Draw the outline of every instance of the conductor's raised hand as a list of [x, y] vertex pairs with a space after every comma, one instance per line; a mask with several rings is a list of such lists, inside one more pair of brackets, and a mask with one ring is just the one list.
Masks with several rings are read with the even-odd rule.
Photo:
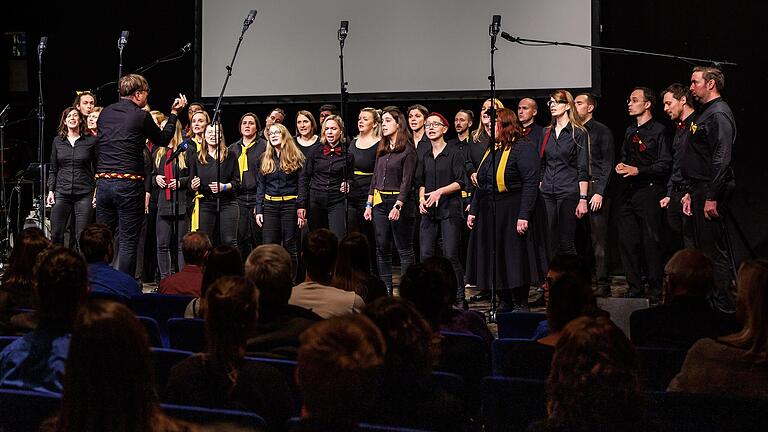
[[174, 99], [174, 101], [172, 105], [171, 112], [173, 114], [178, 115], [178, 113], [186, 107], [187, 103], [187, 99], [185, 95], [179, 93], [179, 97]]

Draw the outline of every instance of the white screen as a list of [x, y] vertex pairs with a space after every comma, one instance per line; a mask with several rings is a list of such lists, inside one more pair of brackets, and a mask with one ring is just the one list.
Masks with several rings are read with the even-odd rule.
[[[414, 92], [476, 91], [488, 89], [490, 66], [488, 27], [494, 14], [502, 15], [502, 31], [524, 38], [570, 42], [590, 45], [592, 32], [591, 0], [258, 0], [202, 0], [202, 25], [201, 89], [203, 98], [218, 96], [245, 17], [250, 9], [257, 9], [258, 16], [245, 35], [225, 96], [277, 96], [339, 94], [339, 46], [337, 31], [341, 20], [349, 20], [349, 33], [344, 50], [345, 76], [350, 94]], [[499, 37], [495, 57], [497, 90], [517, 90], [563, 88], [587, 88], [592, 86], [592, 64], [590, 51], [571, 47], [531, 47], [507, 42]]]

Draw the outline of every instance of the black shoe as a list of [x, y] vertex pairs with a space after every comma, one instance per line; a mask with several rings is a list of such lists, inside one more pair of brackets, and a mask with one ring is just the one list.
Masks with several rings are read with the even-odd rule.
[[514, 311], [515, 306], [510, 304], [503, 300], [501, 300], [496, 309], [496, 313], [500, 313]]
[[470, 297], [470, 302], [476, 302], [490, 300], [491, 296], [491, 291], [489, 290], [484, 290], [479, 293]]

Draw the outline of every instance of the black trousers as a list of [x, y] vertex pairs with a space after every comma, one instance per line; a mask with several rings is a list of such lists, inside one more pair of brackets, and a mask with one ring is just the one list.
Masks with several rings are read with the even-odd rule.
[[298, 247], [297, 247], [299, 235], [296, 201], [295, 199], [288, 201], [271, 201], [265, 200], [263, 210], [263, 240], [265, 244], [269, 243], [281, 245], [287, 250], [291, 257], [292, 263], [292, 272], [295, 279], [298, 263]]
[[393, 291], [392, 276], [392, 245], [393, 241], [399, 255], [402, 276], [410, 265], [414, 263], [415, 257], [412, 243], [414, 218], [407, 212], [405, 205], [399, 219], [395, 221], [390, 221], [388, 216], [396, 201], [396, 195], [385, 195], [382, 202], [373, 208], [372, 216], [376, 239], [377, 262], [380, 278], [385, 284], [388, 292], [391, 296]]
[[422, 261], [430, 257], [435, 256], [438, 243], [442, 244], [442, 255], [450, 261], [454, 271], [457, 283], [457, 295], [456, 299], [460, 302], [464, 300], [464, 271], [460, 261], [460, 254], [459, 252], [463, 227], [463, 219], [458, 217], [454, 218], [437, 219], [422, 214], [420, 228], [420, 257]]
[[595, 273], [598, 281], [608, 279], [608, 225], [610, 218], [610, 210], [611, 200], [604, 195], [601, 208], [597, 211], [590, 210], [589, 214], [590, 234], [592, 248], [595, 264]]
[[735, 311], [735, 306], [733, 290], [733, 282], [736, 269], [732, 268], [732, 252], [729, 245], [726, 221], [730, 196], [734, 187], [732, 183], [727, 186], [725, 198], [717, 203], [717, 210], [722, 218], [707, 220], [704, 216], [704, 206], [706, 198], [706, 183], [694, 186], [691, 195], [692, 202], [691, 206], [693, 230], [696, 247], [712, 260], [715, 282], [715, 290], [710, 297], [714, 305], [721, 311], [730, 313]]
[[256, 224], [254, 211], [255, 205], [242, 200], [238, 200], [239, 214], [237, 233], [237, 243], [243, 260], [246, 260], [251, 251], [263, 242], [263, 237], [262, 228]]
[[[214, 245], [231, 245], [237, 248], [237, 232], [239, 216], [239, 208], [235, 200], [226, 201], [222, 200], [220, 204], [220, 211], [218, 216], [216, 212], [216, 201], [201, 201], [200, 203], [199, 230], [208, 233]], [[220, 230], [219, 233], [215, 233], [216, 222], [218, 218]]]
[[548, 251], [550, 256], [552, 257], [559, 253], [566, 254], [576, 254], [575, 236], [578, 219], [576, 218], [575, 211], [579, 201], [578, 194], [562, 196], [547, 194], [541, 194], [546, 208], [549, 234], [550, 243]]
[[64, 245], [64, 234], [70, 214], [74, 213], [74, 236], [79, 241], [80, 234], [87, 224], [91, 222], [94, 216], [92, 201], [93, 195], [90, 193], [73, 195], [55, 192], [55, 203], [52, 208], [51, 213], [51, 225], [52, 243], [57, 244]]
[[157, 260], [161, 279], [167, 277], [174, 272], [172, 268], [172, 253], [177, 257], [178, 270], [182, 269], [185, 263], [181, 249], [182, 241], [189, 228], [188, 219], [185, 215], [180, 215], [176, 217], [176, 246], [172, 245], [172, 240], [171, 235], [174, 228], [174, 216], [161, 216], [159, 213], [156, 218]]
[[369, 261], [372, 266], [371, 271], [373, 275], [378, 275], [378, 271], [376, 267], [375, 236], [374, 230], [372, 222], [364, 220], [364, 213], [367, 200], [367, 196], [361, 197], [350, 197], [349, 202], [348, 210], [349, 232], [358, 232], [364, 235], [367, 239], [369, 247]]
[[321, 228], [328, 228], [341, 240], [346, 234], [345, 214], [346, 215], [344, 195], [339, 192], [333, 192], [329, 193], [312, 190], [310, 196], [309, 200], [308, 223], [310, 231]]
[[144, 219], [144, 209], [145, 191], [143, 182], [129, 179], [97, 179], [96, 194], [97, 203], [96, 212], [96, 221], [107, 225], [114, 234], [118, 245], [116, 249], [116, 264], [117, 269], [134, 277], [137, 265], [137, 251], [138, 241]]
[[669, 244], [669, 251], [671, 255], [683, 248], [691, 248], [695, 247], [695, 241], [693, 231], [693, 223], [690, 217], [683, 214], [681, 200], [686, 193], [683, 191], [673, 191], [670, 195], [670, 201], [666, 210], [666, 219], [672, 235]]
[[621, 258], [629, 288], [629, 294], [633, 296], [643, 295], [643, 289], [641, 281], [643, 271], [645, 267], [649, 288], [646, 296], [658, 298], [661, 293], [663, 277], [664, 255], [664, 248], [661, 236], [663, 220], [663, 213], [659, 203], [666, 193], [664, 185], [656, 183], [649, 183], [643, 186], [627, 188], [618, 211], [619, 247]]

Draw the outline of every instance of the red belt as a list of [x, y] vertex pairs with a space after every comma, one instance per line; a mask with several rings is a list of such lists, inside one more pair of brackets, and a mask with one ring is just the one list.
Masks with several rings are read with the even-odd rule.
[[144, 176], [134, 174], [116, 173], [97, 173], [95, 176], [96, 179], [125, 179], [129, 180], [142, 181], [144, 180]]

